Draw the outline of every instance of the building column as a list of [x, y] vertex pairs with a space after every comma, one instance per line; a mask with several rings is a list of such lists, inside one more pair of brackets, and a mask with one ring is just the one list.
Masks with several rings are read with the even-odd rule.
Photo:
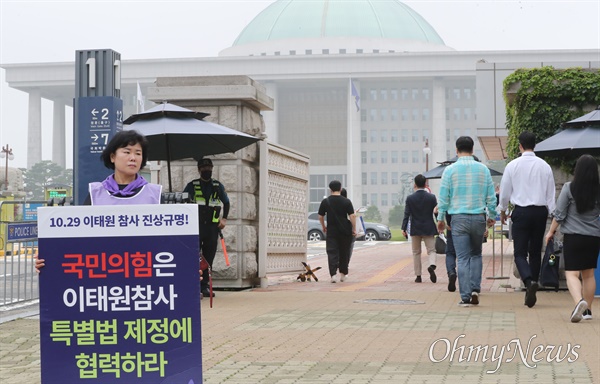
[[[430, 141], [430, 146], [432, 150], [430, 162], [434, 164], [447, 160], [446, 119], [446, 110], [445, 85], [442, 78], [434, 78], [432, 86], [432, 103], [433, 107], [432, 114], [432, 133]], [[429, 168], [433, 168], [433, 165]]]
[[263, 117], [265, 128], [266, 134], [269, 142], [274, 143], [279, 143], [278, 134], [278, 112], [276, 107], [278, 94], [278, 87], [276, 83], [272, 82], [266, 82], [267, 95], [273, 99], [275, 106], [272, 111], [262, 111], [261, 113]]
[[66, 105], [61, 99], [53, 101], [53, 123], [52, 156], [52, 161], [64, 168], [66, 168], [66, 144], [65, 109]]
[[[447, 161], [446, 117], [446, 107], [445, 84], [443, 78], [439, 77], [433, 78], [432, 87], [432, 132], [429, 144], [431, 151], [430, 160], [430, 169], [435, 168], [439, 162]], [[439, 180], [430, 180], [429, 185], [433, 192], [437, 194], [439, 190]]]
[[[353, 202], [355, 209], [361, 206], [362, 202], [361, 158], [361, 126], [360, 111], [357, 111], [357, 107], [352, 94], [350, 80], [347, 83], [348, 91], [347, 116], [347, 148], [346, 152], [347, 162], [347, 178], [348, 198]], [[360, 96], [360, 82], [357, 79], [351, 80]]]
[[39, 89], [34, 89], [29, 92], [28, 117], [27, 158], [27, 168], [31, 168], [35, 164], [42, 160], [42, 142], [41, 119], [41, 94]]

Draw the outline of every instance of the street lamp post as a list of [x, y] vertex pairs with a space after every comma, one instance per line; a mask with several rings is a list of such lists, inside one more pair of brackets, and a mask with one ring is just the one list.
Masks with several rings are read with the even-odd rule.
[[8, 144], [0, 150], [0, 158], [6, 158], [5, 165], [5, 175], [4, 190], [8, 190], [8, 161], [14, 159], [14, 156], [12, 152], [12, 148], [11, 147], [10, 149]]
[[426, 172], [428, 171], [429, 161], [429, 154], [431, 153], [431, 149], [428, 144], [428, 139], [426, 139], [425, 142], [425, 147], [423, 148], [423, 152], [424, 152], [426, 160], [425, 161], [426, 168]]

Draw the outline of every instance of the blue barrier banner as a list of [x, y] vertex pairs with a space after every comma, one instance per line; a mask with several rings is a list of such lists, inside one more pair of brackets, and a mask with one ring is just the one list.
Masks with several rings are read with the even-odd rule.
[[198, 226], [197, 206], [193, 205], [174, 204], [168, 205], [95, 206], [69, 207], [44, 207], [39, 209], [39, 255], [47, 261], [40, 274], [41, 384], [97, 383], [158, 384], [202, 384], [202, 374]]
[[9, 242], [13, 241], [32, 240], [36, 240], [38, 236], [38, 227], [36, 222], [30, 222], [28, 223], [8, 223], [8, 228], [7, 241]]

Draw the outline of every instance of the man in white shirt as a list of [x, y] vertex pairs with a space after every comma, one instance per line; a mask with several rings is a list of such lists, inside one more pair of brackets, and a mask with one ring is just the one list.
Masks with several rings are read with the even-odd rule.
[[515, 207], [511, 214], [515, 264], [526, 287], [525, 304], [530, 308], [534, 306], [537, 300], [536, 293], [539, 287], [537, 280], [539, 276], [541, 264], [541, 252], [548, 214], [555, 209], [555, 186], [553, 174], [549, 165], [534, 154], [535, 136], [532, 132], [522, 132], [519, 137], [519, 147], [521, 156], [511, 161], [506, 167], [501, 182], [498, 209], [501, 213], [501, 220], [504, 225], [507, 217], [506, 211], [510, 201]]

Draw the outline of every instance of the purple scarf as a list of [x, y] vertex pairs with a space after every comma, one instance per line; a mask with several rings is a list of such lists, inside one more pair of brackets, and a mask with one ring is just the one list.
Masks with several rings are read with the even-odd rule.
[[119, 186], [114, 178], [114, 174], [107, 177], [102, 183], [103, 187], [113, 196], [121, 196], [125, 197], [130, 196], [135, 194], [135, 191], [148, 183], [142, 176], [136, 174], [136, 179], [132, 182], [127, 185], [124, 189], [120, 189]]

